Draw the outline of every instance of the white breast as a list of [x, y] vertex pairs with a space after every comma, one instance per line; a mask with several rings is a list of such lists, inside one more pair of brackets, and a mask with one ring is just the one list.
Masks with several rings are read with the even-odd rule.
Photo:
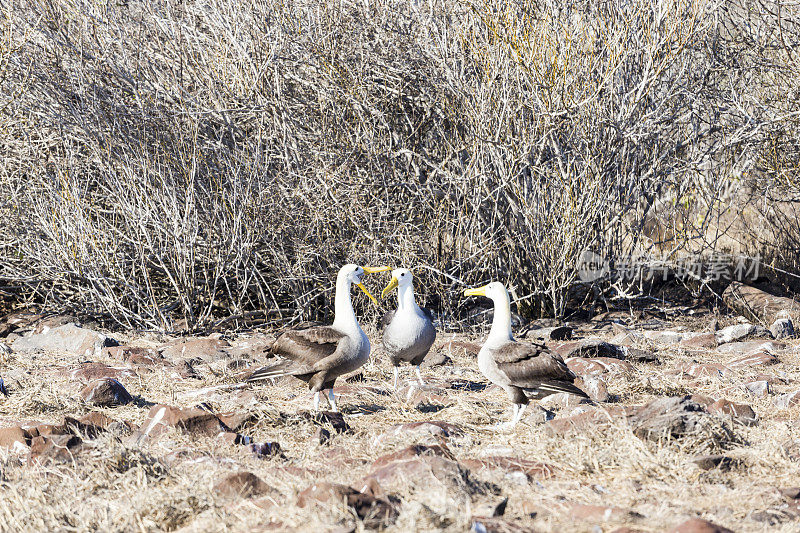
[[485, 377], [494, 384], [501, 386], [506, 386], [511, 384], [509, 378], [503, 373], [499, 369], [492, 355], [492, 350], [484, 346], [480, 351], [478, 355], [478, 367]]

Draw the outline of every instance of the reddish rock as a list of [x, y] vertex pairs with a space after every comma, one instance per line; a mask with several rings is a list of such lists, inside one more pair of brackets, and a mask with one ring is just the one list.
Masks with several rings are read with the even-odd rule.
[[214, 436], [231, 430], [214, 414], [204, 410], [195, 408], [183, 409], [160, 404], [152, 407], [149, 412], [147, 420], [143, 424], [139, 433], [133, 436], [137, 439], [150, 436], [155, 436], [163, 432], [168, 427], [178, 428], [187, 433], [202, 435]]
[[479, 470], [483, 469], [494, 470], [501, 470], [507, 472], [521, 472], [530, 480], [541, 480], [548, 479], [556, 475], [556, 468], [548, 464], [514, 457], [502, 456], [489, 456], [484, 458], [474, 459], [466, 459], [461, 461], [462, 465], [472, 470]]
[[671, 529], [669, 533], [733, 533], [733, 531], [722, 526], [713, 523], [706, 520], [694, 518], [686, 521]]
[[436, 352], [431, 352], [426, 356], [421, 365], [422, 368], [433, 368], [452, 364], [452, 360], [447, 355], [440, 351], [434, 351]]
[[481, 516], [472, 516], [470, 532], [503, 533], [534, 533], [538, 530], [523, 522], [513, 521], [504, 518]]
[[128, 392], [116, 379], [108, 378], [91, 381], [85, 388], [80, 391], [80, 396], [83, 401], [97, 406], [108, 407], [124, 405], [134, 400]]
[[716, 401], [712, 398], [701, 394], [694, 394], [690, 396], [690, 400], [697, 403], [701, 405], [706, 409]]
[[683, 347], [689, 348], [710, 349], [715, 349], [718, 345], [717, 338], [714, 333], [702, 333], [685, 337], [679, 344]]
[[636, 370], [629, 362], [618, 359], [603, 357], [589, 359], [577, 357], [566, 360], [567, 366], [577, 375], [581, 376], [596, 375], [604, 373], [631, 373]]
[[600, 429], [604, 426], [612, 423], [616, 420], [624, 419], [628, 412], [635, 408], [619, 406], [610, 406], [606, 409], [600, 408], [596, 408], [571, 416], [548, 421], [545, 425], [545, 431], [548, 435], [555, 436], [563, 436], [570, 433], [592, 431]]
[[709, 364], [693, 363], [679, 363], [675, 370], [679, 373], [683, 373], [692, 377], [722, 377], [731, 370], [724, 365], [708, 363]]
[[630, 510], [609, 506], [565, 502], [564, 504], [567, 508], [567, 512], [569, 516], [576, 520], [595, 522], [603, 522], [612, 520], [617, 521], [632, 519], [641, 518], [641, 515]]
[[171, 361], [197, 359], [208, 362], [216, 360], [227, 356], [226, 348], [229, 348], [229, 343], [221, 339], [210, 337], [200, 337], [196, 338], [181, 338], [162, 345], [159, 349], [160, 354], [165, 358]]
[[27, 446], [29, 446], [31, 442], [31, 437], [30, 432], [19, 426], [12, 427], [8, 427], [0, 429], [0, 447], [13, 448], [18, 443]]
[[107, 347], [103, 351], [107, 357], [119, 360], [130, 364], [134, 364], [144, 366], [163, 365], [165, 362], [163, 357], [155, 348], [124, 346]]
[[481, 348], [479, 344], [463, 341], [452, 340], [443, 344], [438, 351], [442, 351], [451, 356], [470, 356], [472, 357], [477, 356]]
[[577, 357], [586, 358], [609, 358], [622, 359], [626, 357], [627, 352], [626, 348], [609, 343], [599, 339], [584, 339], [576, 341], [568, 342], [555, 345], [551, 348], [565, 359]]
[[443, 457], [453, 460], [455, 458], [446, 446], [438, 445], [431, 446], [416, 444], [395, 452], [378, 457], [372, 464], [373, 469], [381, 468], [392, 462], [411, 459], [423, 455], [427, 455]]
[[223, 413], [218, 413], [217, 416], [231, 431], [239, 431], [248, 424], [255, 421], [256, 418], [254, 413], [244, 412], [227, 412]]
[[735, 342], [723, 345], [717, 348], [718, 353], [747, 354], [759, 351], [778, 352], [786, 349], [786, 344], [780, 342], [766, 341], [756, 341]]
[[262, 495], [272, 490], [266, 483], [253, 473], [249, 472], [239, 472], [234, 474], [229, 475], [214, 485], [214, 491], [221, 496], [228, 499], [249, 498], [255, 496]]
[[585, 375], [575, 380], [574, 384], [589, 395], [590, 399], [596, 402], [607, 402], [610, 398], [606, 383], [602, 376], [592, 375]]
[[78, 437], [74, 435], [52, 435], [50, 436], [39, 436], [32, 439], [30, 450], [28, 457], [28, 464], [52, 462], [68, 462], [74, 460], [76, 456], [81, 450], [82, 444], [82, 440]]
[[345, 485], [326, 482], [320, 482], [310, 486], [298, 494], [297, 503], [298, 507], [303, 508], [316, 504], [324, 504], [341, 503], [352, 509], [358, 517], [364, 521], [365, 527], [375, 529], [384, 527], [391, 524], [397, 518], [398, 512], [394, 505], [382, 498], [377, 498], [370, 494], [364, 493]]
[[255, 359], [262, 360], [271, 358], [270, 350], [277, 337], [274, 335], [262, 333], [255, 333], [251, 336], [244, 338], [239, 338], [229, 346], [223, 347], [229, 356], [233, 358]]
[[71, 380], [89, 381], [106, 378], [116, 379], [127, 378], [137, 378], [136, 372], [129, 368], [117, 367], [111, 367], [101, 363], [86, 363], [75, 369], [67, 369], [62, 372]]
[[410, 459], [394, 461], [376, 469], [366, 476], [361, 483], [365, 483], [372, 479], [381, 486], [391, 490], [412, 490], [416, 487], [422, 487], [433, 484], [460, 490], [468, 483], [466, 471], [462, 469], [457, 462], [438, 455], [420, 455]]
[[390, 438], [407, 438], [434, 437], [449, 438], [455, 436], [459, 436], [463, 434], [462, 430], [458, 426], [444, 422], [438, 421], [427, 421], [425, 422], [416, 422], [396, 425], [391, 427], [386, 431], [375, 438], [374, 443], [376, 445]]
[[758, 423], [758, 418], [751, 406], [743, 404], [737, 404], [725, 399], [720, 399], [707, 407], [707, 412], [714, 414], [729, 415], [736, 421], [746, 425], [754, 425]]
[[414, 382], [400, 388], [397, 392], [398, 396], [401, 397], [406, 404], [415, 408], [424, 405], [450, 405], [455, 402], [455, 398], [448, 395], [445, 389], [425, 387], [420, 389]]
[[755, 322], [762, 321], [766, 323], [771, 323], [778, 318], [789, 317], [796, 321], [800, 320], [800, 304], [792, 299], [778, 296], [733, 280], [723, 293], [722, 298], [725, 303], [740, 314]]
[[780, 362], [777, 357], [768, 352], [760, 351], [733, 360], [726, 363], [726, 366], [730, 368], [745, 367], [751, 367], [761, 365], [771, 365]]

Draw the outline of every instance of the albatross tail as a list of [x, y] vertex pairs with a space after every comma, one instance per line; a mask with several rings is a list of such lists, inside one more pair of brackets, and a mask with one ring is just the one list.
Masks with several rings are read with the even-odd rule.
[[526, 391], [530, 391], [542, 396], [545, 396], [550, 394], [567, 393], [587, 398], [589, 397], [585, 392], [570, 382], [560, 381], [543, 381], [534, 389], [525, 389]]
[[282, 361], [275, 364], [263, 367], [255, 371], [246, 381], [249, 382], [261, 381], [269, 379], [276, 379], [287, 375], [291, 375], [291, 371], [292, 361], [286, 360], [287, 361]]

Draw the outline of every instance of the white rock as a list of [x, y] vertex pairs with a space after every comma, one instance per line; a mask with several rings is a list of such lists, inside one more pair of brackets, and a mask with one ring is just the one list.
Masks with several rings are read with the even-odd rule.
[[747, 324], [738, 324], [727, 327], [715, 333], [718, 343], [723, 344], [740, 340], [755, 332], [756, 328], [753, 324], [745, 323]]
[[774, 338], [777, 339], [791, 338], [795, 337], [795, 332], [791, 318], [778, 318], [770, 327], [770, 331]]

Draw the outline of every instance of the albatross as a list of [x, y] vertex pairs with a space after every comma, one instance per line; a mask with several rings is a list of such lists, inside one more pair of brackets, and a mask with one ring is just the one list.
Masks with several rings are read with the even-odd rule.
[[512, 337], [510, 303], [508, 292], [502, 283], [493, 282], [482, 287], [464, 290], [464, 296], [482, 296], [490, 298], [494, 305], [494, 316], [489, 336], [478, 354], [478, 367], [486, 378], [506, 391], [513, 405], [511, 421], [497, 425], [500, 430], [513, 428], [521, 419], [530, 398], [539, 399], [552, 394], [565, 392], [583, 397], [589, 397], [584, 392], [573, 384], [576, 375], [569, 369], [560, 356], [541, 344], [518, 342]]
[[401, 362], [405, 361], [415, 366], [418, 380], [420, 386], [424, 385], [420, 370], [420, 365], [432, 346], [436, 337], [436, 331], [432, 322], [432, 314], [430, 310], [418, 306], [415, 300], [413, 286], [413, 276], [410, 270], [402, 268], [392, 271], [392, 278], [380, 296], [384, 299], [393, 289], [397, 288], [398, 294], [398, 305], [396, 310], [387, 312], [382, 318], [381, 323], [384, 328], [383, 337], [383, 345], [389, 356], [393, 366], [395, 391], [398, 387], [399, 367]]
[[363, 267], [353, 264], [347, 264], [340, 269], [336, 279], [334, 306], [335, 316], [332, 325], [289, 330], [278, 337], [271, 349], [271, 353], [282, 358], [280, 362], [257, 370], [246, 380], [251, 382], [291, 375], [308, 383], [309, 388], [314, 394], [314, 409], [319, 411], [320, 391], [328, 390], [328, 399], [332, 411], [338, 411], [333, 391], [334, 383], [337, 377], [357, 369], [369, 360], [370, 341], [359, 324], [352, 306], [350, 291], [352, 285], [356, 285], [377, 305], [376, 300], [361, 282], [363, 275], [391, 270], [387, 267]]

